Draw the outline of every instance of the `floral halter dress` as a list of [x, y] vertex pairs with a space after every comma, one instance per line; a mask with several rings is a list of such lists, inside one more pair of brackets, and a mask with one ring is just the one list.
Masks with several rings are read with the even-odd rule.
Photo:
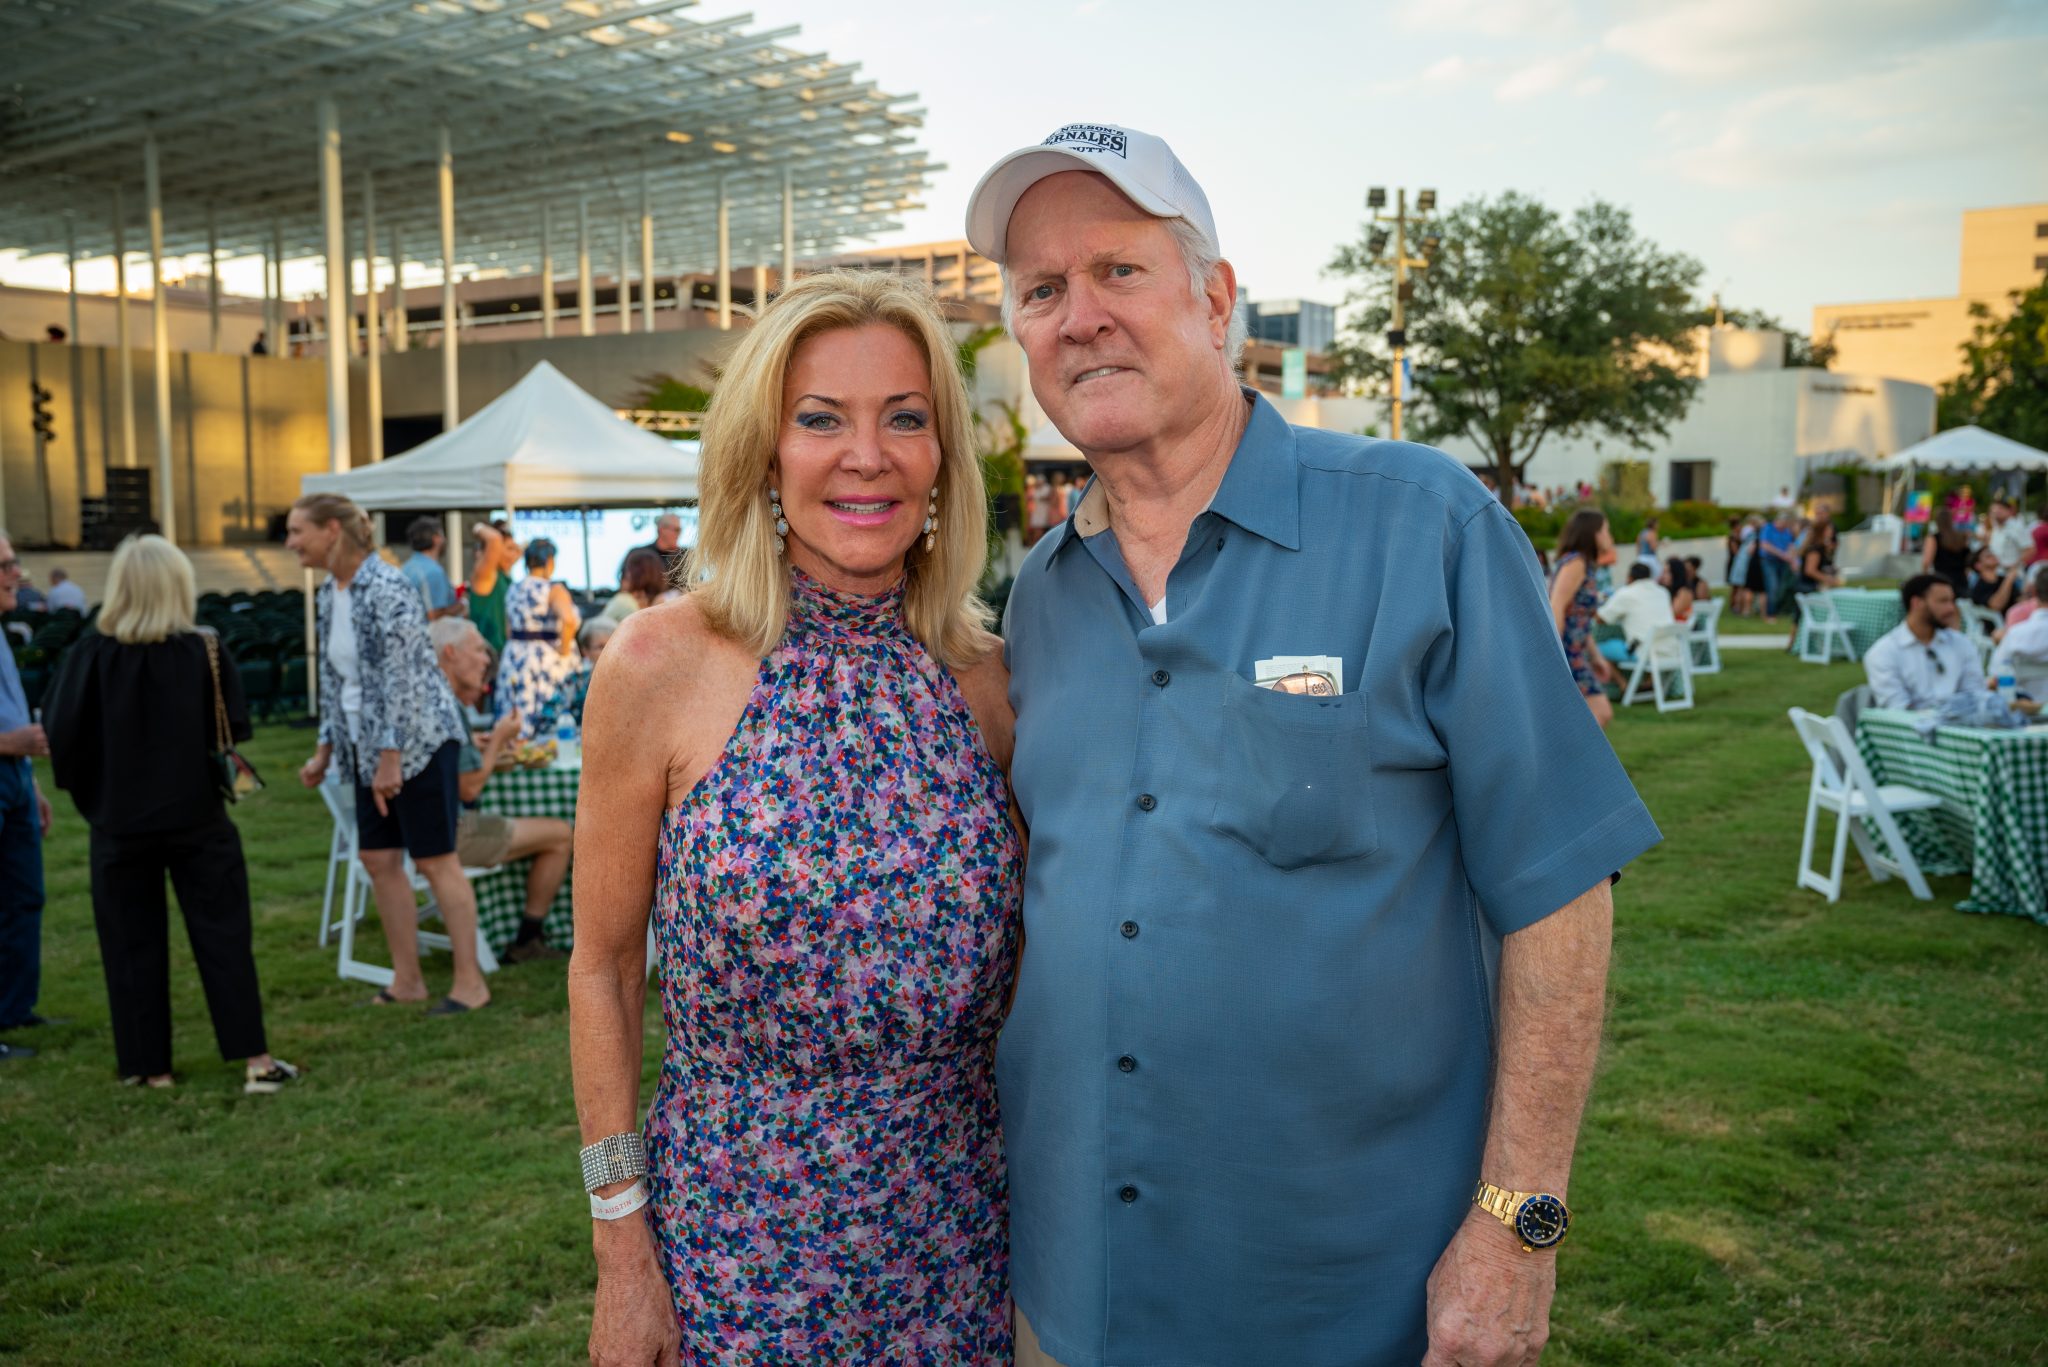
[[836, 594], [795, 571], [786, 636], [765, 661], [735, 734], [706, 777], [663, 820], [654, 918], [667, 1045], [645, 1132], [657, 1242], [682, 1329], [684, 1363], [1009, 1364], [1005, 1169], [991, 1062], [1018, 951], [1022, 855], [1008, 812], [1008, 788], [957, 685], [906, 630], [900, 589], [875, 599]]

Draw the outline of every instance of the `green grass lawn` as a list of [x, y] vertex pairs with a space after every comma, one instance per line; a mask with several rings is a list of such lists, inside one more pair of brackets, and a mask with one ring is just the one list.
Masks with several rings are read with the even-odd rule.
[[[1808, 764], [1783, 713], [1793, 703], [1823, 710], [1861, 674], [1853, 665], [1802, 666], [1775, 652], [1729, 652], [1723, 675], [1699, 680], [1697, 712], [1623, 711], [1611, 734], [1667, 837], [1620, 885], [1611, 1029], [1580, 1149], [1550, 1362], [2022, 1362], [2047, 1358], [2048, 927], [1955, 912], [1965, 880], [1936, 880], [1933, 905], [1854, 870], [1838, 906], [1792, 888]], [[317, 799], [292, 781], [310, 733], [269, 726], [251, 749], [273, 786], [238, 811], [253, 870], [257, 950], [274, 1050], [308, 1070], [300, 1087], [277, 1098], [242, 1098], [238, 1072], [218, 1061], [181, 932], [173, 956], [179, 1088], [171, 1094], [122, 1090], [115, 1083], [79, 822], [65, 803], [50, 847], [43, 1010], [75, 1023], [33, 1034], [43, 1056], [0, 1070], [0, 1359], [30, 1363], [580, 1362], [592, 1279], [568, 1074], [562, 965], [507, 968], [488, 1012], [447, 1021], [355, 1005], [370, 989], [338, 981], [314, 939], [329, 826]], [[446, 958], [434, 959], [429, 983], [446, 986]]]

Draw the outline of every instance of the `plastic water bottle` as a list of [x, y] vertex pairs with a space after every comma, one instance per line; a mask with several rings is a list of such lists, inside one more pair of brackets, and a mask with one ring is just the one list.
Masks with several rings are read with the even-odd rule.
[[558, 718], [555, 735], [556, 747], [555, 763], [559, 765], [580, 767], [580, 733], [573, 714], [565, 709]]
[[2016, 700], [2017, 691], [2016, 676], [2010, 673], [2005, 673], [1998, 676], [1996, 680], [1996, 690], [2000, 698], [2010, 707]]

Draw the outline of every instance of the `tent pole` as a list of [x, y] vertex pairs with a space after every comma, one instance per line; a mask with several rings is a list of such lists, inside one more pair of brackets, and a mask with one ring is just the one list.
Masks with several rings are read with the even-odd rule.
[[586, 592], [592, 592], [595, 586], [592, 578], [588, 521], [590, 509], [586, 506], [580, 513], [583, 549], [583, 566]]

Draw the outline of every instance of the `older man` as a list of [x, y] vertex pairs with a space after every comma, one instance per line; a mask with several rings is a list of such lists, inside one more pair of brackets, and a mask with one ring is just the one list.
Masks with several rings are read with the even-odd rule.
[[[49, 746], [43, 727], [34, 721], [11, 651], [0, 643], [0, 1031], [13, 1031], [46, 1023], [36, 1010], [40, 981], [40, 932], [44, 899], [42, 843], [51, 826], [52, 810], [34, 778], [32, 757], [49, 755]], [[0, 532], [0, 613], [15, 609], [23, 571], [9, 539]], [[0, 1062], [31, 1057], [35, 1049], [15, 1041], [0, 1041]]]
[[[492, 868], [521, 859], [533, 860], [528, 872], [526, 905], [518, 932], [506, 956], [508, 962], [565, 957], [564, 952], [545, 943], [545, 919], [565, 879], [570, 862], [573, 830], [569, 822], [551, 818], [509, 817], [477, 811], [477, 805], [501, 751], [518, 740], [521, 718], [508, 710], [490, 730], [462, 745], [458, 759], [460, 810], [456, 838], [456, 854], [465, 868]], [[492, 651], [474, 624], [463, 617], [436, 620], [429, 629], [439, 663], [456, 697], [466, 708], [474, 709], [483, 696], [493, 661]]]
[[1572, 683], [1545, 603], [1533, 550], [1507, 511], [1464, 469], [1433, 449], [1292, 427], [1237, 380], [1236, 284], [1201, 189], [1161, 140], [1123, 127], [1074, 124], [996, 163], [969, 202], [968, 238], [1005, 270], [1005, 305], [1040, 405], [1097, 473], [1074, 513], [1039, 543], [1018, 575], [1006, 622], [1017, 724], [1014, 790], [1033, 836], [1023, 909], [1029, 946], [998, 1058], [1012, 1201], [1012, 1272], [1021, 1364], [1328, 1364], [1526, 1362], [1544, 1341], [1576, 1133], [1598, 1046], [1611, 916], [1609, 876], [1659, 837]]
[[[654, 541], [643, 547], [633, 548], [652, 551], [662, 556], [665, 570], [672, 575], [677, 564], [686, 553], [680, 542], [682, 524], [679, 516], [673, 513], [663, 513], [655, 521], [656, 536]], [[624, 577], [624, 560], [622, 559], [618, 577], [622, 582]]]
[[459, 616], [463, 613], [441, 562], [446, 543], [441, 520], [431, 515], [422, 515], [409, 524], [406, 537], [412, 554], [399, 568], [421, 597], [429, 622]]

